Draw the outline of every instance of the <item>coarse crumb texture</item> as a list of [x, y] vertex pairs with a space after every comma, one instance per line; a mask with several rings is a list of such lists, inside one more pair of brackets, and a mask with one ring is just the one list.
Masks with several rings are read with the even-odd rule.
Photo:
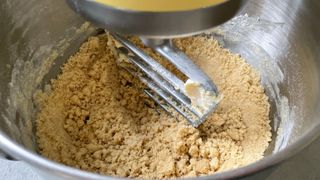
[[[178, 121], [157, 108], [149, 98], [140, 89], [143, 85], [135, 78], [117, 66], [119, 58], [115, 50], [115, 42], [107, 33], [96, 37], [92, 37], [82, 45], [78, 53], [71, 57], [62, 69], [62, 73], [55, 79], [47, 90], [36, 94], [36, 98], [39, 109], [37, 116], [37, 134], [39, 149], [41, 154], [55, 161], [89, 171], [107, 175], [144, 178], [148, 179], [196, 176], [211, 174], [243, 166], [261, 159], [271, 137], [268, 114], [269, 110], [268, 99], [260, 82], [259, 74], [239, 56], [231, 53], [227, 50], [220, 47], [216, 40], [208, 37], [199, 36], [175, 40], [176, 45], [180, 48], [213, 79], [223, 97], [216, 111], [198, 128], [194, 128], [182, 119]], [[137, 45], [145, 50], [153, 57], [163, 62], [162, 58], [138, 42]]]

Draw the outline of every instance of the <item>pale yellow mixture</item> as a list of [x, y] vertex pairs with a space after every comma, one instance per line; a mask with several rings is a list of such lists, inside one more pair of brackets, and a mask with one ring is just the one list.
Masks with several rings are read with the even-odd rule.
[[95, 0], [96, 2], [109, 6], [122, 9], [127, 9], [137, 11], [157, 12], [184, 11], [197, 9], [217, 5], [226, 1], [227, 0], [203, 0], [199, 1], [191, 0], [160, 0], [162, 1], [156, 0], [141, 0], [137, 1], [127, 0]]
[[[118, 57], [115, 52], [114, 41], [109, 35], [105, 34], [96, 37], [92, 37], [82, 45], [78, 53], [71, 57], [63, 67], [62, 72], [57, 79], [53, 80], [50, 87], [36, 95], [39, 109], [37, 116], [37, 134], [39, 149], [41, 154], [55, 161], [89, 171], [107, 175], [146, 178], [161, 178], [195, 176], [211, 174], [243, 166], [261, 159], [271, 139], [271, 129], [269, 123], [269, 104], [263, 88], [260, 84], [260, 78], [258, 73], [240, 57], [220, 47], [215, 39], [199, 36], [176, 40], [176, 44], [213, 79], [223, 97], [216, 111], [197, 129], [192, 127], [183, 119], [177, 120], [158, 108], [140, 89], [143, 85], [139, 81], [117, 66], [116, 61]], [[148, 48], [144, 48], [155, 58], [162, 62], [161, 58]], [[138, 47], [144, 47], [139, 42]]]

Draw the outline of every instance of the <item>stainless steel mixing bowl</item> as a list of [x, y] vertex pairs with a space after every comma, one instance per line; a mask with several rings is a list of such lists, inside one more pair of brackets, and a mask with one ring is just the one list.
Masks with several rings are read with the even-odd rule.
[[[262, 82], [270, 99], [271, 107], [270, 119], [272, 119], [273, 139], [262, 160], [244, 167], [195, 179], [229, 178], [249, 175], [256, 177], [269, 172], [264, 170], [289, 158], [312, 142], [320, 133], [320, 93], [319, 89], [320, 57], [320, 7], [320, 1], [314, 0], [285, 0], [281, 1], [271, 0], [253, 0], [248, 2], [239, 15], [231, 21], [206, 34], [208, 36], [213, 36], [219, 40], [221, 44], [244, 57], [255, 68], [261, 72]], [[26, 162], [48, 178], [91, 179], [112, 179], [108, 177], [82, 171], [56, 163], [42, 157], [36, 153], [36, 142], [34, 130], [34, 122], [36, 110], [33, 100], [33, 94], [39, 89], [43, 89], [47, 83], [59, 73], [61, 64], [73, 53], [88, 36], [99, 32], [71, 11], [66, 5], [64, 0], [2, 0], [0, 7], [0, 118], [0, 146], [5, 156]]]
[[213, 6], [209, 6], [204, 8], [180, 11], [157, 12], [147, 11], [138, 11], [125, 9], [122, 7], [115, 8], [110, 6], [103, 5], [100, 3], [90, 0], [66, 0], [72, 9], [101, 28], [107, 28], [108, 30], [122, 34], [126, 34], [142, 36], [152, 38], [162, 38], [187, 36], [199, 33], [218, 25], [219, 25], [233, 17], [245, 3], [245, 0], [238, 0], [226, 1]]

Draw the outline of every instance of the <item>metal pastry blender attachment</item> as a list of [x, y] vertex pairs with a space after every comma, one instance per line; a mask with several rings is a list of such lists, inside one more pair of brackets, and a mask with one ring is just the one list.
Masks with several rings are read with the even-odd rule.
[[[141, 0], [66, 0], [72, 9], [97, 25], [108, 30], [115, 39], [124, 46], [118, 48], [118, 51], [126, 55], [128, 59], [136, 68], [135, 70], [127, 69], [130, 73], [139, 77], [139, 79], [149, 87], [143, 91], [154, 100], [159, 105], [168, 112], [174, 115], [178, 113], [182, 115], [192, 126], [197, 127], [215, 110], [220, 100], [219, 92], [214, 84], [208, 76], [197, 66], [180, 50], [175, 46], [171, 39], [174, 38], [188, 36], [201, 33], [210, 29], [232, 18], [244, 4], [245, 0]], [[145, 45], [152, 48], [166, 59], [189, 79], [185, 82], [164, 67], [120, 34], [138, 35]]]

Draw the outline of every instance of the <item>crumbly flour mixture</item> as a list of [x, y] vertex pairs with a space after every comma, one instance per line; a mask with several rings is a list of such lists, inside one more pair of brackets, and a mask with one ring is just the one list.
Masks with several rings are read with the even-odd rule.
[[[96, 37], [91, 37], [69, 61], [63, 66], [62, 71], [58, 78], [52, 81], [50, 88], [36, 95], [37, 102], [40, 110], [37, 116], [37, 133], [39, 149], [41, 154], [55, 161], [89, 171], [107, 175], [146, 178], [163, 178], [197, 176], [211, 174], [246, 165], [261, 159], [271, 137], [271, 130], [268, 117], [269, 109], [268, 99], [260, 82], [259, 74], [238, 55], [232, 54], [227, 50], [220, 47], [215, 39], [199, 36], [176, 40], [176, 44], [204, 70], [215, 82], [223, 98], [214, 114], [209, 118], [197, 129], [189, 125], [185, 120], [172, 118], [166, 113], [158, 109], [150, 99], [140, 90], [142, 86], [138, 80], [116, 65], [118, 57], [115, 50], [115, 42], [107, 33]], [[160, 57], [138, 42], [138, 46], [149, 52], [151, 56], [161, 61]]]

